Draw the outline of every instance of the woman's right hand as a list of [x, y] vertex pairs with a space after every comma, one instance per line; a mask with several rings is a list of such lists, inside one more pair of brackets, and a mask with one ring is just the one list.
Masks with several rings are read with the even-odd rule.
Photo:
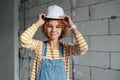
[[39, 13], [39, 18], [35, 24], [37, 28], [38, 27], [39, 28], [41, 26], [45, 23], [45, 19], [44, 19], [46, 15], [45, 13], [41, 13], [40, 15]]

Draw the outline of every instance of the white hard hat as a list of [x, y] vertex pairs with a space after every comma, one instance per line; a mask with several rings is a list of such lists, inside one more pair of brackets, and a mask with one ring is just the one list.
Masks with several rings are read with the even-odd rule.
[[56, 5], [51, 5], [53, 6], [49, 6], [47, 12], [47, 14], [46, 18], [57, 19], [63, 19], [59, 17], [64, 15], [64, 12], [62, 8]]

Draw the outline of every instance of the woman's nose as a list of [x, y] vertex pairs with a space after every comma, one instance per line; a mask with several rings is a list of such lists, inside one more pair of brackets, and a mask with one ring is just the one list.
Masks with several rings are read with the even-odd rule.
[[53, 26], [52, 31], [55, 31], [57, 29], [54, 27]]

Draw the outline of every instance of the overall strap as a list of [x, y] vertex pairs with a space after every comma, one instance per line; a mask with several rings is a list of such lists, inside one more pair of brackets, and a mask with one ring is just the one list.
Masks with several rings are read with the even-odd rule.
[[43, 44], [42, 55], [42, 56], [46, 56], [46, 52], [47, 46], [47, 41], [44, 41]]
[[60, 56], [64, 57], [64, 54], [63, 43], [60, 42], [60, 50], [59, 48], [60, 52]]

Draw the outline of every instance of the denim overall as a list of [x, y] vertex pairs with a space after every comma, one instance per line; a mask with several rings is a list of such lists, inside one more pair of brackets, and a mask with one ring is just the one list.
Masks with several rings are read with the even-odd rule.
[[[67, 80], [66, 76], [66, 72], [64, 64], [64, 60], [60, 58], [61, 59], [48, 59], [43, 57], [42, 60], [39, 70], [37, 77], [37, 80]], [[42, 56], [46, 56], [46, 48], [47, 50], [46, 40], [43, 45]], [[63, 45], [64, 44], [60, 43], [60, 50], [59, 48], [60, 52], [60, 57], [63, 57], [64, 56]]]

